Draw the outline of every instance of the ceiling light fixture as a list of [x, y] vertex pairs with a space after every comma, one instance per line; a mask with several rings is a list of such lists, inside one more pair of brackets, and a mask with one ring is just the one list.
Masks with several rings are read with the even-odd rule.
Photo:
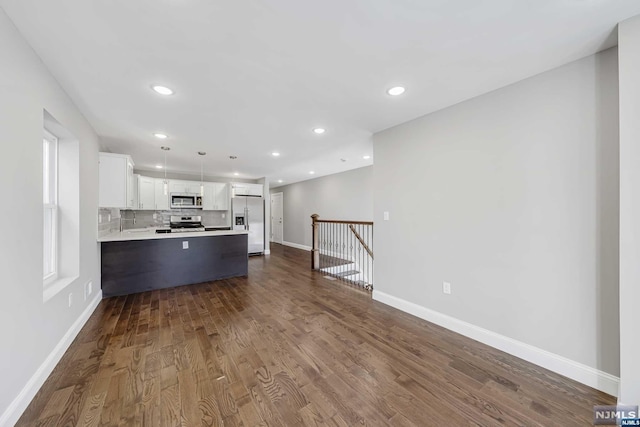
[[164, 152], [164, 171], [163, 192], [166, 197], [168, 194], [168, 190], [167, 169], [167, 153], [170, 149], [170, 147], [162, 146], [161, 148]]
[[363, 159], [367, 160], [371, 158], [371, 156], [369, 155], [365, 155], [364, 154]]
[[309, 174], [312, 175], [316, 173], [314, 171], [310, 171]]
[[161, 139], [167, 139], [168, 136], [166, 134], [160, 133], [155, 133], [153, 134], [156, 138]]
[[200, 151], [198, 153], [201, 157], [201, 176], [200, 195], [202, 197], [204, 197], [204, 190], [203, 171], [203, 159], [206, 154], [206, 152]]
[[325, 133], [326, 131], [326, 129], [322, 128], [315, 128], [314, 127], [313, 132], [319, 135]]
[[236, 176], [239, 176], [239, 172], [234, 172], [235, 177]]
[[393, 87], [387, 90], [387, 93], [392, 96], [397, 96], [402, 94], [405, 92], [405, 88], [401, 86], [395, 86], [397, 87]]
[[159, 85], [154, 85], [153, 84], [152, 89], [159, 94], [167, 96], [170, 95], [174, 94], [174, 91], [171, 89], [167, 87]]
[[281, 155], [280, 154], [279, 152], [273, 152], [271, 153], [273, 157], [277, 157]]
[[281, 179], [276, 182], [281, 183], [284, 181]]
[[155, 167], [158, 169], [163, 169], [163, 166], [161, 165], [156, 165]]

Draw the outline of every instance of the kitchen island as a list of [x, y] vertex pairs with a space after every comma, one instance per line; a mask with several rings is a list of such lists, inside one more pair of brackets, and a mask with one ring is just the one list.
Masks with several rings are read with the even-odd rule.
[[104, 297], [124, 295], [152, 290], [192, 284], [238, 276], [246, 276], [248, 272], [248, 242], [247, 231], [226, 230], [222, 231], [203, 231], [157, 234], [153, 228], [110, 233], [97, 239], [101, 243], [102, 289]]

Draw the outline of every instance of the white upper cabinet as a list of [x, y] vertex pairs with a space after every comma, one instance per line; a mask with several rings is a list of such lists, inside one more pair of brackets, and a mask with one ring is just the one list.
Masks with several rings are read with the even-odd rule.
[[215, 183], [215, 210], [229, 210], [229, 185], [225, 183]]
[[128, 156], [127, 163], [127, 203], [126, 207], [129, 209], [134, 209], [137, 198], [136, 180], [134, 178], [134, 164], [130, 156]]
[[187, 193], [187, 187], [188, 189], [187, 181], [174, 180], [170, 180], [169, 185], [170, 193]]
[[187, 182], [187, 193], [191, 193], [200, 194], [201, 190], [201, 183], [199, 182]]
[[150, 177], [138, 176], [138, 210], [156, 210], [155, 195], [155, 179]]
[[165, 194], [164, 187], [164, 179], [154, 179], [155, 201], [155, 210], [170, 210], [169, 197], [169, 193]]
[[232, 191], [234, 196], [263, 196], [263, 184], [239, 183], [232, 183]]
[[[201, 190], [201, 181], [168, 180], [166, 194], [164, 187], [165, 180], [160, 178], [154, 178], [133, 174], [133, 162], [130, 156], [110, 153], [100, 153], [99, 175], [100, 179], [100, 207], [126, 209], [151, 210], [170, 210], [170, 193], [194, 193], [199, 195]], [[202, 210], [211, 210], [228, 211], [230, 206], [230, 183], [204, 182], [204, 191], [202, 203]], [[247, 193], [251, 193], [251, 187], [255, 184], [247, 184]], [[262, 185], [259, 189], [262, 195]], [[253, 188], [254, 192], [259, 190]]]
[[203, 210], [229, 210], [229, 203], [228, 184], [222, 183], [205, 182], [204, 185]]
[[170, 180], [170, 193], [200, 193], [200, 182], [190, 181], [174, 180]]
[[263, 197], [263, 185], [261, 184], [249, 184], [249, 191], [248, 195], [253, 196], [258, 196]]
[[133, 171], [134, 163], [130, 156], [121, 154], [103, 153], [99, 153], [99, 207], [110, 208], [130, 209], [134, 208], [135, 198], [135, 187]]
[[204, 193], [202, 207], [203, 210], [214, 210], [215, 202], [215, 187], [214, 183], [208, 182], [204, 184]]
[[248, 195], [248, 188], [247, 184], [244, 184], [232, 183], [232, 197], [237, 196], [243, 196]]

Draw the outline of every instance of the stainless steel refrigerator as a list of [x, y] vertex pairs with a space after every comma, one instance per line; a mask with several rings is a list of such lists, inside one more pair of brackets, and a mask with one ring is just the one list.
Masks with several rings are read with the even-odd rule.
[[264, 199], [260, 196], [249, 196], [237, 195], [232, 198], [232, 218], [234, 230], [246, 230], [249, 232], [248, 237], [248, 254], [262, 254], [264, 251]]

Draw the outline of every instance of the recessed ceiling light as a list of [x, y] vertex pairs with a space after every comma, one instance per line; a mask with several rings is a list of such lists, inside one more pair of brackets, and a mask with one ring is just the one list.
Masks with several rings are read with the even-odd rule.
[[159, 85], [156, 85], [152, 86], [152, 89], [159, 94], [164, 95], [171, 95], [175, 92], [173, 90], [167, 87]]
[[276, 182], [281, 183], [284, 181], [281, 179]]
[[272, 154], [271, 152], [272, 156], [276, 157], [280, 156], [280, 153], [278, 152], [272, 152]]
[[159, 139], [166, 139], [168, 136], [166, 134], [160, 133], [154, 133], [154, 136]]
[[402, 94], [405, 92], [405, 88], [401, 86], [395, 86], [397, 87], [393, 87], [387, 90], [387, 93], [392, 96], [397, 96]]
[[326, 132], [326, 129], [322, 128], [315, 128], [314, 127], [313, 132], [317, 134], [322, 134]]
[[310, 172], [308, 173], [312, 175], [316, 173], [314, 171], [310, 171]]
[[159, 169], [162, 169], [164, 167], [161, 165], [156, 165], [155, 167]]
[[235, 177], [236, 176], [239, 176], [239, 172], [234, 172]]
[[367, 160], [371, 158], [371, 156], [369, 155], [365, 155], [364, 154], [363, 159]]

